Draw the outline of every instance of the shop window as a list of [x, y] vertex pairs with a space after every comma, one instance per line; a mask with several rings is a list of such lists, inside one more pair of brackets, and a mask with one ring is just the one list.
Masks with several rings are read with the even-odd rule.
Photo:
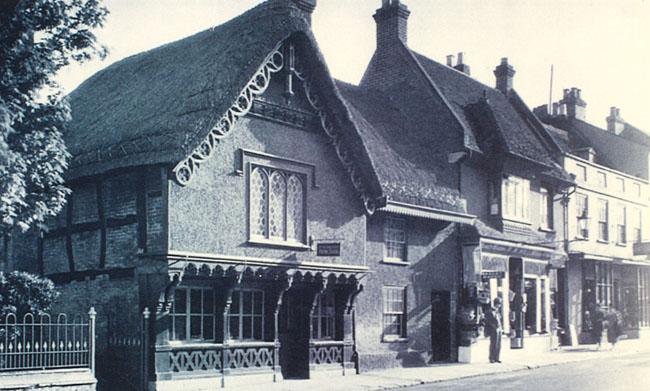
[[232, 297], [232, 301], [229, 314], [229, 324], [230, 338], [234, 340], [263, 340], [264, 336], [264, 332], [263, 328], [264, 322], [264, 294], [262, 290], [244, 289], [233, 291]]
[[503, 217], [509, 219], [523, 221], [528, 221], [529, 217], [529, 204], [530, 182], [525, 179], [513, 176], [509, 176], [503, 179], [502, 184], [502, 205]]
[[250, 174], [249, 212], [250, 238], [255, 241], [268, 241], [292, 244], [305, 244], [305, 180], [303, 175], [266, 167], [254, 166]]
[[544, 229], [553, 229], [553, 199], [552, 195], [549, 190], [545, 187], [540, 187], [540, 202], [539, 206], [540, 214], [540, 227]]
[[638, 281], [638, 311], [639, 327], [650, 327], [650, 270], [642, 268], [639, 268], [637, 273]]
[[334, 295], [331, 293], [327, 293], [320, 295], [320, 296], [311, 319], [312, 325], [312, 338], [321, 340], [326, 339], [334, 339], [335, 309]]
[[171, 315], [172, 319], [171, 340], [190, 341], [215, 340], [215, 309], [214, 290], [206, 288], [177, 288], [174, 294], [174, 298]]
[[597, 262], [595, 266], [596, 276], [596, 302], [605, 312], [612, 304], [613, 286], [612, 269], [611, 264], [603, 262]]
[[407, 316], [406, 309], [406, 287], [384, 286], [382, 291], [383, 311], [383, 340], [389, 340], [399, 338], [404, 338], [407, 336], [406, 329], [406, 320]]
[[577, 229], [576, 236], [579, 238], [585, 238], [585, 239], [589, 237], [589, 231], [588, 226], [584, 227], [580, 224], [580, 220], [588, 217], [589, 213], [588, 206], [588, 197], [583, 194], [576, 194], [576, 225]]
[[384, 259], [388, 261], [406, 262], [406, 224], [404, 219], [390, 216], [385, 219], [384, 234], [385, 255]]
[[623, 244], [627, 242], [627, 225], [626, 206], [619, 204], [617, 210], [617, 243]]
[[598, 239], [602, 241], [609, 241], [608, 220], [608, 209], [609, 209], [607, 200], [599, 199], [598, 202]]

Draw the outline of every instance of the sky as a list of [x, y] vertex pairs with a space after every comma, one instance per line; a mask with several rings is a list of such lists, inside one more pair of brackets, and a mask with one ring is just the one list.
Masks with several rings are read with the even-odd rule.
[[[650, 132], [650, 0], [401, 0], [411, 11], [408, 23], [408, 44], [410, 48], [444, 64], [447, 55], [462, 52], [474, 78], [490, 86], [494, 86], [494, 69], [503, 56], [515, 67], [514, 86], [530, 108], [548, 103], [550, 91], [550, 68], [554, 68], [552, 95], [554, 101], [561, 99], [563, 88], [576, 87], [582, 89], [582, 97], [587, 103], [587, 122], [605, 128], [610, 105], [620, 108], [622, 117], [633, 125]], [[110, 12], [104, 27], [97, 32], [99, 41], [109, 48], [109, 55], [105, 60], [70, 66], [57, 75], [59, 82], [68, 93], [97, 71], [121, 59], [223, 23], [262, 2], [262, 0], [104, 0]], [[372, 16], [382, 0], [319, 0], [313, 15], [313, 31], [333, 77], [352, 83], [358, 83], [375, 49], [375, 23]]]

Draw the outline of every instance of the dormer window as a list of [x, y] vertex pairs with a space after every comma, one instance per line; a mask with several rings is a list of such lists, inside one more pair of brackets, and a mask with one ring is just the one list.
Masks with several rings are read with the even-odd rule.
[[502, 216], [507, 219], [522, 221], [529, 221], [529, 203], [530, 181], [526, 179], [514, 176], [509, 176], [502, 180], [502, 187], [501, 191], [502, 197]]

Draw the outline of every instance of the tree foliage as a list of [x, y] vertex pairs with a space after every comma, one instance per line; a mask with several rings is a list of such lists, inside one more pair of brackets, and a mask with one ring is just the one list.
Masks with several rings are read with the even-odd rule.
[[67, 102], [54, 78], [59, 70], [72, 62], [84, 62], [97, 56], [104, 57], [106, 49], [97, 44], [93, 29], [101, 27], [108, 11], [100, 5], [100, 0], [3, 0], [0, 5], [0, 231], [17, 226], [24, 230], [59, 212], [69, 191], [64, 185], [63, 174], [68, 165], [69, 157], [62, 138], [62, 132], [66, 123], [70, 118], [70, 112]]
[[24, 272], [15, 271], [7, 274], [0, 272], [0, 313], [3, 317], [9, 313], [15, 313], [20, 320], [25, 313], [39, 314], [49, 310], [52, 303], [57, 298], [59, 294], [51, 280]]

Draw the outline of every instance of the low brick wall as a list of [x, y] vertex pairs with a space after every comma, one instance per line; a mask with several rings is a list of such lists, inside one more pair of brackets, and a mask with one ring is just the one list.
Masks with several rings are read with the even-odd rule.
[[0, 373], [0, 390], [36, 390], [41, 389], [51, 391], [95, 391], [97, 382], [91, 371], [87, 369], [63, 369], [61, 370], [27, 371]]

